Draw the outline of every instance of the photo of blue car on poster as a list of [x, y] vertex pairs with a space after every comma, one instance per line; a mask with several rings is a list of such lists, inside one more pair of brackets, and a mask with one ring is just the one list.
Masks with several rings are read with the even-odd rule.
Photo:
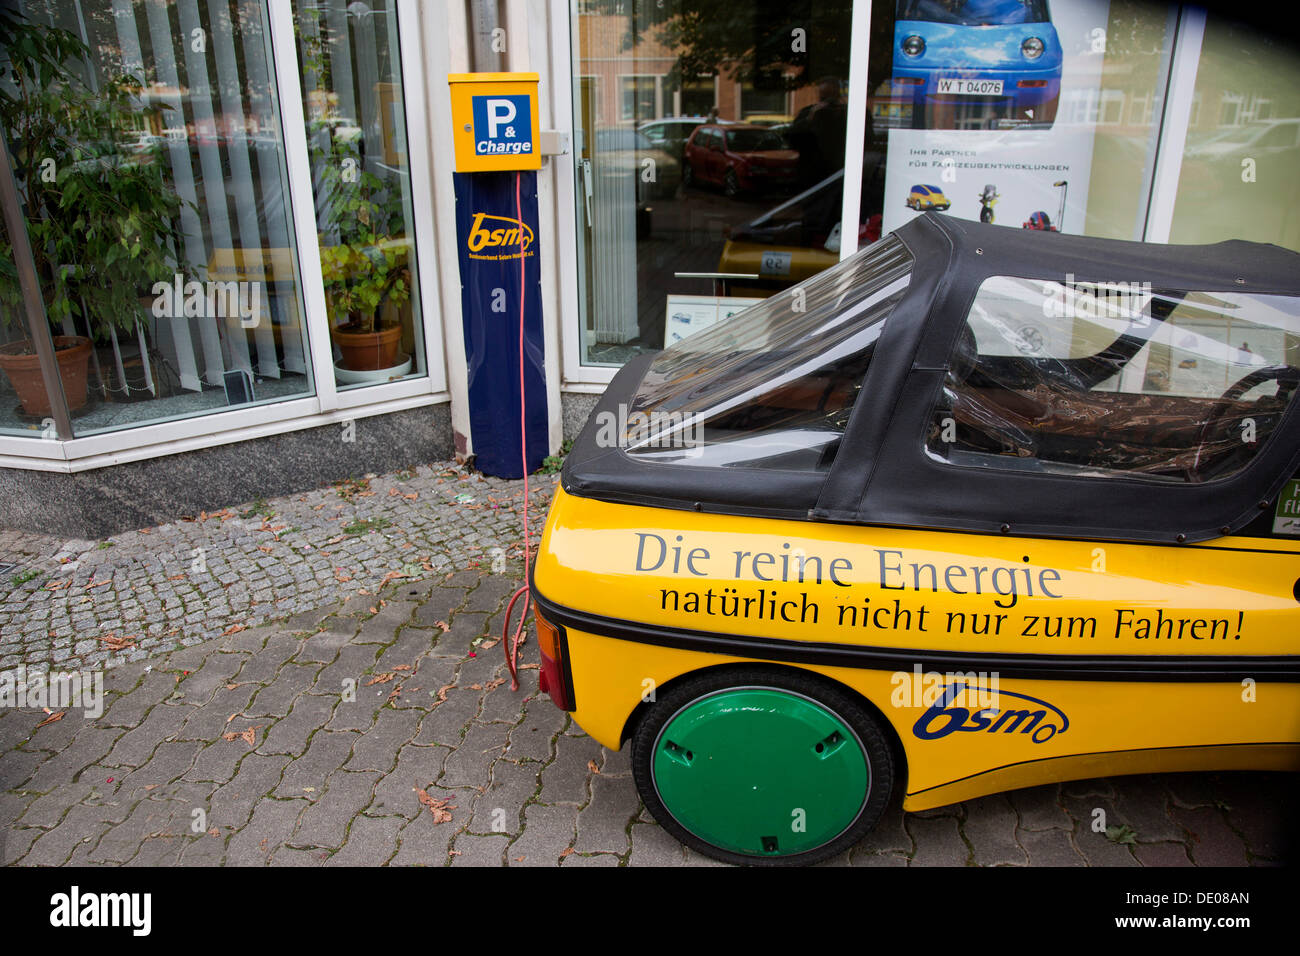
[[891, 96], [913, 129], [1005, 129], [1023, 127], [1051, 128], [1056, 118], [1061, 95], [1064, 55], [1048, 0], [897, 0]]

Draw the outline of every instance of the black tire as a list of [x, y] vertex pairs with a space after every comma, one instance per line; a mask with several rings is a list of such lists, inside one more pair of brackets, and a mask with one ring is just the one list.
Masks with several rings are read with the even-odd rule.
[[727, 198], [733, 198], [739, 195], [740, 191], [739, 181], [734, 169], [728, 169], [724, 177], [723, 184], [723, 193]]
[[695, 181], [692, 165], [688, 162], [683, 165], [682, 174], [682, 184], [685, 186], [692, 186]]
[[[739, 665], [710, 669], [688, 676], [665, 691], [641, 714], [631, 737], [631, 756], [635, 782], [642, 801], [660, 825], [682, 843], [716, 860], [741, 865], [780, 866], [810, 865], [826, 860], [857, 844], [876, 824], [892, 798], [896, 775], [891, 737], [879, 720], [858, 698], [837, 684], [807, 671], [771, 665]], [[682, 826], [663, 803], [654, 782], [653, 763], [655, 748], [664, 727], [686, 706], [720, 691], [745, 687], [780, 690], [802, 696], [823, 707], [848, 726], [856, 736], [868, 766], [868, 783], [857, 818], [830, 840], [812, 850], [786, 856], [750, 856], [713, 845]], [[717, 794], [720, 801], [728, 799], [725, 793]]]

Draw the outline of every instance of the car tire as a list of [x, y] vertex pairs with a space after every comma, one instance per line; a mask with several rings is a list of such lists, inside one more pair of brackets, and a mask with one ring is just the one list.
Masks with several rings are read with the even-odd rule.
[[682, 172], [682, 185], [688, 187], [694, 185], [695, 179], [693, 168], [689, 162], [684, 164]]
[[809, 865], [832, 857], [855, 845], [876, 823], [891, 799], [896, 776], [889, 734], [859, 698], [825, 678], [794, 668], [760, 664], [707, 669], [675, 683], [642, 713], [633, 732], [631, 749], [634, 778], [643, 803], [662, 827], [682, 843], [716, 860], [745, 865]]
[[728, 169], [724, 177], [723, 184], [723, 195], [729, 198], [734, 198], [739, 195], [740, 191], [739, 181], [734, 169]]

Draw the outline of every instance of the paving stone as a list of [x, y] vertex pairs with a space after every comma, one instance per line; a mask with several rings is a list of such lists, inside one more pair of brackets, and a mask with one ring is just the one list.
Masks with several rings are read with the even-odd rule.
[[923, 817], [917, 814], [910, 814], [907, 818], [907, 826], [917, 848], [910, 861], [910, 866], [963, 866], [967, 865], [968, 851], [959, 834], [957, 818], [947, 816]]
[[[599, 853], [586, 855], [575, 853], [561, 860], [562, 866], [585, 867], [616, 867], [620, 865], [620, 858], [612, 854]], [[515, 862], [512, 857], [508, 865], [515, 866], [521, 866], [528, 865], [526, 861]]]
[[1019, 825], [1022, 829], [1033, 830], [1056, 828], [1069, 830], [1074, 826], [1071, 819], [1059, 802], [1059, 786], [1055, 784], [1010, 791], [1006, 795], [1019, 817]]
[[177, 865], [184, 866], [197, 866], [214, 867], [222, 865], [225, 854], [225, 836], [220, 833], [214, 836], [206, 832], [201, 838], [196, 838], [187, 842], [182, 849]]
[[388, 815], [401, 815], [410, 820], [422, 811], [415, 793], [416, 788], [424, 789], [437, 800], [450, 796], [459, 797], [459, 792], [434, 787], [433, 783], [440, 775], [449, 750], [439, 747], [422, 747], [409, 744], [399, 752], [396, 766], [392, 771], [384, 775], [375, 789], [373, 812]]
[[343, 648], [353, 644], [359, 630], [356, 621], [346, 618], [338, 617], [330, 620], [326, 629], [315, 633], [301, 644], [295, 655], [298, 662], [327, 664], [334, 660]]
[[307, 804], [301, 800], [283, 800], [267, 799], [258, 803], [249, 822], [231, 837], [228, 843], [225, 861], [226, 865], [266, 865], [286, 840], [286, 836], [294, 831], [295, 823]]
[[1169, 796], [1160, 777], [1141, 775], [1126, 779], [1117, 789], [1115, 808], [1118, 815], [1118, 822], [1130, 825], [1138, 832], [1139, 842], [1162, 842], [1184, 839], [1183, 833], [1170, 817], [1168, 811]]
[[242, 655], [214, 653], [209, 654], [198, 669], [182, 679], [176, 686], [176, 690], [184, 693], [186, 700], [200, 703], [209, 700], [217, 689], [230, 682], [242, 668], [244, 660]]
[[[1097, 833], [1092, 830], [1090, 818], [1077, 820], [1073, 835], [1073, 844], [1090, 866], [1138, 866], [1133, 854], [1137, 846], [1115, 842], [1108, 838], [1105, 833]], [[1107, 822], [1109, 826], [1115, 826], [1113, 814], [1108, 813]], [[1021, 844], [1025, 846], [1025, 834], [1033, 831], [1020, 831]]]
[[526, 802], [533, 797], [538, 787], [538, 766], [517, 764], [505, 759], [495, 761], [491, 769], [491, 782], [482, 794], [477, 795], [473, 802], [473, 815], [468, 826], [469, 831], [476, 833], [507, 833], [513, 835], [519, 835], [523, 810]]
[[437, 780], [440, 785], [449, 788], [480, 785], [488, 778], [489, 767], [503, 754], [507, 741], [507, 728], [499, 724], [487, 724], [471, 723], [462, 742], [446, 759], [442, 776]]
[[305, 754], [291, 761], [285, 769], [279, 785], [274, 792], [278, 798], [302, 797], [310, 801], [318, 799], [325, 789], [327, 778], [347, 761], [353, 747], [360, 735], [354, 732], [331, 732], [322, 730], [314, 733]]
[[352, 820], [346, 841], [341, 850], [329, 858], [327, 866], [381, 866], [396, 854], [397, 848], [397, 833], [405, 821], [395, 817], [371, 817], [363, 815]]
[[[553, 866], [560, 862], [561, 854], [572, 847], [576, 832], [578, 808], [567, 806], [547, 806], [539, 804], [530, 804], [524, 808], [524, 826], [521, 834], [508, 848], [509, 865], [536, 866]], [[521, 862], [513, 862], [513, 858], [521, 855], [526, 858]]]
[[1192, 809], [1176, 806], [1171, 812], [1172, 819], [1188, 833], [1188, 846], [1192, 860], [1197, 866], [1247, 866], [1250, 862], [1244, 840], [1227, 825], [1224, 812], [1212, 806], [1205, 806]]
[[128, 799], [147, 794], [145, 787], [158, 787], [179, 779], [184, 776], [203, 747], [201, 743], [193, 741], [165, 741], [160, 743], [147, 763], [123, 776], [119, 792]]
[[436, 626], [438, 621], [449, 622], [454, 610], [463, 604], [466, 598], [465, 589], [439, 586], [434, 589], [429, 596], [414, 612], [413, 623], [420, 626], [431, 628]]
[[334, 854], [332, 851], [317, 848], [305, 849], [281, 846], [274, 854], [270, 861], [270, 865], [275, 866], [304, 867], [321, 867], [326, 865]]
[[899, 853], [885, 852], [873, 852], [856, 849], [850, 852], [850, 865], [857, 867], [905, 867], [909, 865], [908, 857]]
[[587, 764], [598, 759], [602, 748], [595, 740], [585, 735], [581, 737], [562, 736], [556, 747], [556, 756], [553, 761], [545, 766], [541, 774], [542, 788], [537, 798], [539, 802], [550, 804], [566, 803], [585, 804], [588, 800], [588, 780], [592, 776]]
[[345, 680], [352, 680], [354, 688], [364, 674], [372, 671], [380, 649], [373, 645], [350, 645], [342, 647], [334, 660], [317, 674], [314, 693], [322, 694], [343, 693]]
[[607, 778], [597, 775], [591, 779], [592, 800], [579, 814], [577, 835], [574, 845], [577, 852], [610, 852], [621, 855], [629, 850], [627, 828], [639, 809], [639, 800], [630, 780], [623, 778]]
[[1148, 867], [1185, 867], [1191, 864], [1186, 848], [1182, 843], [1164, 842], [1160, 843], [1140, 843], [1134, 846], [1133, 851], [1141, 865]]
[[374, 668], [376, 673], [386, 672], [403, 665], [413, 668], [421, 657], [433, 649], [434, 642], [429, 632], [422, 629], [406, 627], [399, 631], [397, 637], [383, 652], [375, 663]]
[[324, 794], [306, 808], [291, 839], [284, 841], [296, 846], [313, 846], [336, 848], [342, 846], [349, 823], [372, 802], [375, 785], [381, 777], [378, 773], [337, 770], [328, 778]]
[[393, 642], [393, 636], [399, 626], [408, 622], [411, 618], [416, 605], [413, 602], [393, 600], [388, 602], [371, 618], [362, 622], [358, 633], [354, 641], [361, 644], [370, 643], [389, 644]]
[[[188, 808], [178, 808], [170, 803], [143, 799], [136, 803], [125, 820], [107, 830], [86, 858], [87, 862], [124, 864], [139, 852], [144, 841], [150, 834], [183, 831], [188, 824]], [[185, 820], [176, 820], [177, 812], [185, 812]], [[60, 826], [53, 834], [64, 828]]]
[[1024, 848], [1032, 867], [1087, 866], [1087, 861], [1075, 848], [1067, 831], [1055, 828], [1046, 830], [1020, 830], [1017, 835], [1020, 845]]
[[60, 786], [43, 795], [29, 800], [24, 811], [4, 820], [5, 823], [15, 822], [24, 827], [33, 827], [50, 828], [56, 826], [70, 808], [80, 803], [92, 793], [93, 787], [89, 781], [81, 781]]
[[[123, 732], [119, 728], [87, 726], [78, 734], [74, 744], [41, 763], [29, 779], [22, 783], [23, 789], [46, 792], [62, 784], [76, 780], [84, 769], [104, 759]], [[6, 755], [6, 762], [11, 755]]]
[[452, 839], [456, 833], [454, 821], [435, 825], [432, 815], [425, 810], [409, 822], [398, 833], [399, 850], [391, 861], [391, 865], [445, 866], [451, 858], [448, 853]]
[[453, 855], [451, 865], [455, 867], [468, 866], [502, 866], [508, 845], [508, 837], [501, 835], [477, 835], [462, 833], [455, 838], [453, 849], [459, 851], [459, 855]]
[[267, 716], [282, 717], [289, 713], [295, 700], [301, 695], [313, 687], [320, 665], [302, 665], [294, 663], [286, 663], [276, 674], [272, 682], [261, 687], [243, 712], [251, 717]]
[[28, 852], [35, 840], [42, 836], [46, 831], [36, 828], [6, 827], [0, 829], [0, 865], [9, 865], [22, 860]]
[[229, 690], [224, 684], [216, 690], [211, 701], [203, 706], [191, 709], [177, 735], [178, 739], [208, 742], [217, 740], [229, 730], [232, 717], [248, 714], [249, 706], [260, 685], [242, 683]]
[[[282, 774], [290, 759], [287, 755], [264, 755], [249, 751], [241, 760], [237, 774], [230, 782], [218, 788], [212, 796], [207, 816], [210, 824], [217, 827], [235, 829], [243, 826], [249, 819], [255, 807], [278, 786]], [[297, 801], [301, 807], [307, 804], [303, 801]], [[232, 742], [231, 746], [239, 746], [240, 742]]]
[[856, 849], [864, 853], [883, 852], [894, 852], [909, 856], [914, 850], [912, 839], [905, 825], [904, 814], [901, 808], [901, 799], [897, 794], [884, 811], [876, 824], [857, 845]]
[[304, 752], [311, 734], [325, 726], [338, 702], [333, 699], [304, 694], [296, 700], [289, 715], [274, 722], [270, 729], [257, 748], [260, 753], [280, 753], [300, 755]]
[[1016, 841], [1017, 815], [1006, 796], [1000, 793], [965, 802], [965, 818], [960, 828], [972, 850], [972, 861], [978, 866], [1012, 865], [1021, 866], [1029, 862], [1023, 849]]
[[632, 824], [630, 840], [631, 851], [628, 860], [628, 866], [679, 866], [685, 863], [685, 848], [682, 844], [656, 824]]
[[136, 728], [145, 717], [146, 713], [173, 692], [176, 686], [175, 674], [155, 670], [142, 676], [137, 686], [133, 686], [112, 702], [99, 722], [104, 727]]
[[43, 833], [32, 845], [22, 860], [24, 865], [56, 866], [65, 864], [80, 843], [97, 841], [110, 827], [79, 806], [73, 806], [59, 825]]
[[548, 763], [555, 754], [554, 739], [563, 732], [568, 715], [554, 706], [548, 698], [532, 698], [525, 703], [523, 717], [511, 730], [508, 737], [509, 743], [505, 755], [515, 760], [533, 760]]
[[414, 712], [385, 708], [380, 713], [373, 726], [363, 733], [355, 736], [351, 753], [343, 765], [350, 770], [373, 770], [386, 773], [394, 769], [400, 750], [415, 737], [419, 724], [419, 714]]

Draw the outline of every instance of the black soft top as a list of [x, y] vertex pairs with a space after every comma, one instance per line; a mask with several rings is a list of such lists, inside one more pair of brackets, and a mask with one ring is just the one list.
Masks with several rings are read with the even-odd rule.
[[596, 416], [629, 407], [654, 355], [641, 356], [623, 367], [606, 390], [565, 463], [561, 483], [569, 494], [611, 501], [716, 513], [1030, 535], [1189, 543], [1240, 530], [1267, 509], [1285, 481], [1300, 469], [1300, 402], [1291, 401], [1270, 439], [1243, 470], [1219, 481], [1158, 484], [1127, 477], [1100, 478], [959, 467], [925, 454], [925, 433], [977, 291], [985, 278], [1003, 276], [1060, 283], [1070, 275], [1076, 283], [1149, 282], [1154, 289], [1300, 296], [1300, 255], [1277, 246], [1236, 240], [1209, 245], [1148, 244], [992, 226], [928, 212], [892, 233], [915, 258], [909, 287], [883, 327], [830, 471], [810, 472], [693, 466], [647, 461], [597, 442]]

